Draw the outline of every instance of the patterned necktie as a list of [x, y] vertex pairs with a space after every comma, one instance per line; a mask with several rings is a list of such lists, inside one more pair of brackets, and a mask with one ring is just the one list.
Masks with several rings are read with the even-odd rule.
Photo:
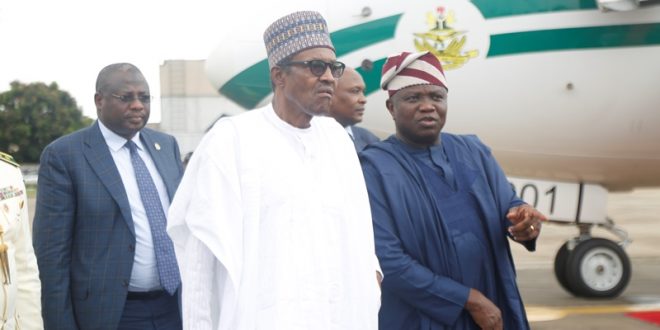
[[161, 285], [170, 295], [174, 294], [179, 286], [180, 282], [180, 276], [178, 266], [177, 266], [173, 244], [166, 232], [166, 219], [156, 187], [150, 174], [144, 162], [138, 153], [136, 144], [129, 140], [126, 145], [130, 151], [131, 158], [131, 162], [133, 166], [142, 202], [146, 212], [150, 226], [153, 240], [154, 248]]

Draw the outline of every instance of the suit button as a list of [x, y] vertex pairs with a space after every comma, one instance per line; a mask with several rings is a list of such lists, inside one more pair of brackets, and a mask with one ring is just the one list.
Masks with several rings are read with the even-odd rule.
[[128, 250], [132, 252], [136, 249], [135, 248], [133, 244], [129, 244]]
[[127, 281], [129, 280], [124, 280], [123, 279], [122, 284], [124, 287], [128, 287], [129, 282]]

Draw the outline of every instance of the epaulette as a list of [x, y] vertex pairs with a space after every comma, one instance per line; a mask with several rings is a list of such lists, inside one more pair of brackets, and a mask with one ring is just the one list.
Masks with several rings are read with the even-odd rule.
[[1, 152], [0, 153], [0, 160], [10, 164], [16, 167], [19, 167], [19, 164], [16, 162], [15, 161], [11, 155]]

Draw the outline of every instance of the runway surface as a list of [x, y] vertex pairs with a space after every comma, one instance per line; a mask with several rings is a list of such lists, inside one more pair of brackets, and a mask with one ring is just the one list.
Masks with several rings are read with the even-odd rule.
[[[614, 299], [600, 300], [577, 298], [562, 289], [555, 279], [553, 265], [556, 252], [565, 241], [577, 235], [577, 228], [573, 226], [546, 224], [538, 241], [536, 252], [530, 253], [516, 244], [512, 244], [513, 253], [518, 272], [518, 284], [525, 304], [532, 329], [546, 330], [573, 329], [589, 330], [630, 329], [660, 329], [659, 326], [626, 316], [627, 311], [654, 311], [660, 313], [660, 189], [644, 189], [625, 193], [610, 193], [608, 199], [608, 214], [619, 226], [628, 231], [630, 237], [633, 241], [626, 249], [632, 264], [632, 275], [630, 283], [622, 295]], [[595, 236], [616, 239], [616, 237], [601, 229], [596, 229], [591, 233]], [[34, 209], [34, 198], [30, 198], [29, 203], [31, 217]]]
[[[577, 298], [562, 289], [555, 278], [553, 267], [556, 252], [565, 241], [577, 235], [577, 227], [548, 224], [543, 227], [542, 235], [539, 239], [536, 252], [529, 253], [516, 244], [512, 244], [514, 257], [518, 271], [518, 283], [525, 304], [532, 329], [660, 329], [660, 326], [627, 316], [627, 312], [651, 311], [660, 313], [660, 189], [644, 189], [626, 193], [611, 193], [608, 198], [608, 216], [612, 218], [616, 224], [626, 230], [633, 241], [626, 249], [632, 263], [632, 275], [629, 286], [619, 297], [612, 299], [591, 299]], [[591, 235], [616, 240], [616, 237], [602, 229], [596, 228]]]

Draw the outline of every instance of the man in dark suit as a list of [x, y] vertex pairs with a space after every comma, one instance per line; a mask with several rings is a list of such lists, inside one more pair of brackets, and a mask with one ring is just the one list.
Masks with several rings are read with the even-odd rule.
[[331, 116], [344, 127], [353, 140], [356, 151], [360, 152], [369, 144], [379, 141], [379, 138], [369, 131], [355, 125], [361, 122], [365, 109], [366, 100], [365, 93], [365, 84], [360, 74], [354, 69], [347, 67], [344, 72], [344, 75], [338, 81], [330, 111]]
[[96, 84], [95, 102], [99, 119], [91, 126], [58, 139], [45, 148], [41, 156], [36, 211], [34, 221], [34, 243], [42, 284], [42, 309], [45, 329], [181, 329], [179, 298], [180, 279], [171, 241], [165, 231], [165, 216], [183, 172], [178, 145], [173, 137], [144, 127], [149, 119], [151, 98], [147, 81], [136, 66], [126, 63], [108, 65], [99, 73]]

